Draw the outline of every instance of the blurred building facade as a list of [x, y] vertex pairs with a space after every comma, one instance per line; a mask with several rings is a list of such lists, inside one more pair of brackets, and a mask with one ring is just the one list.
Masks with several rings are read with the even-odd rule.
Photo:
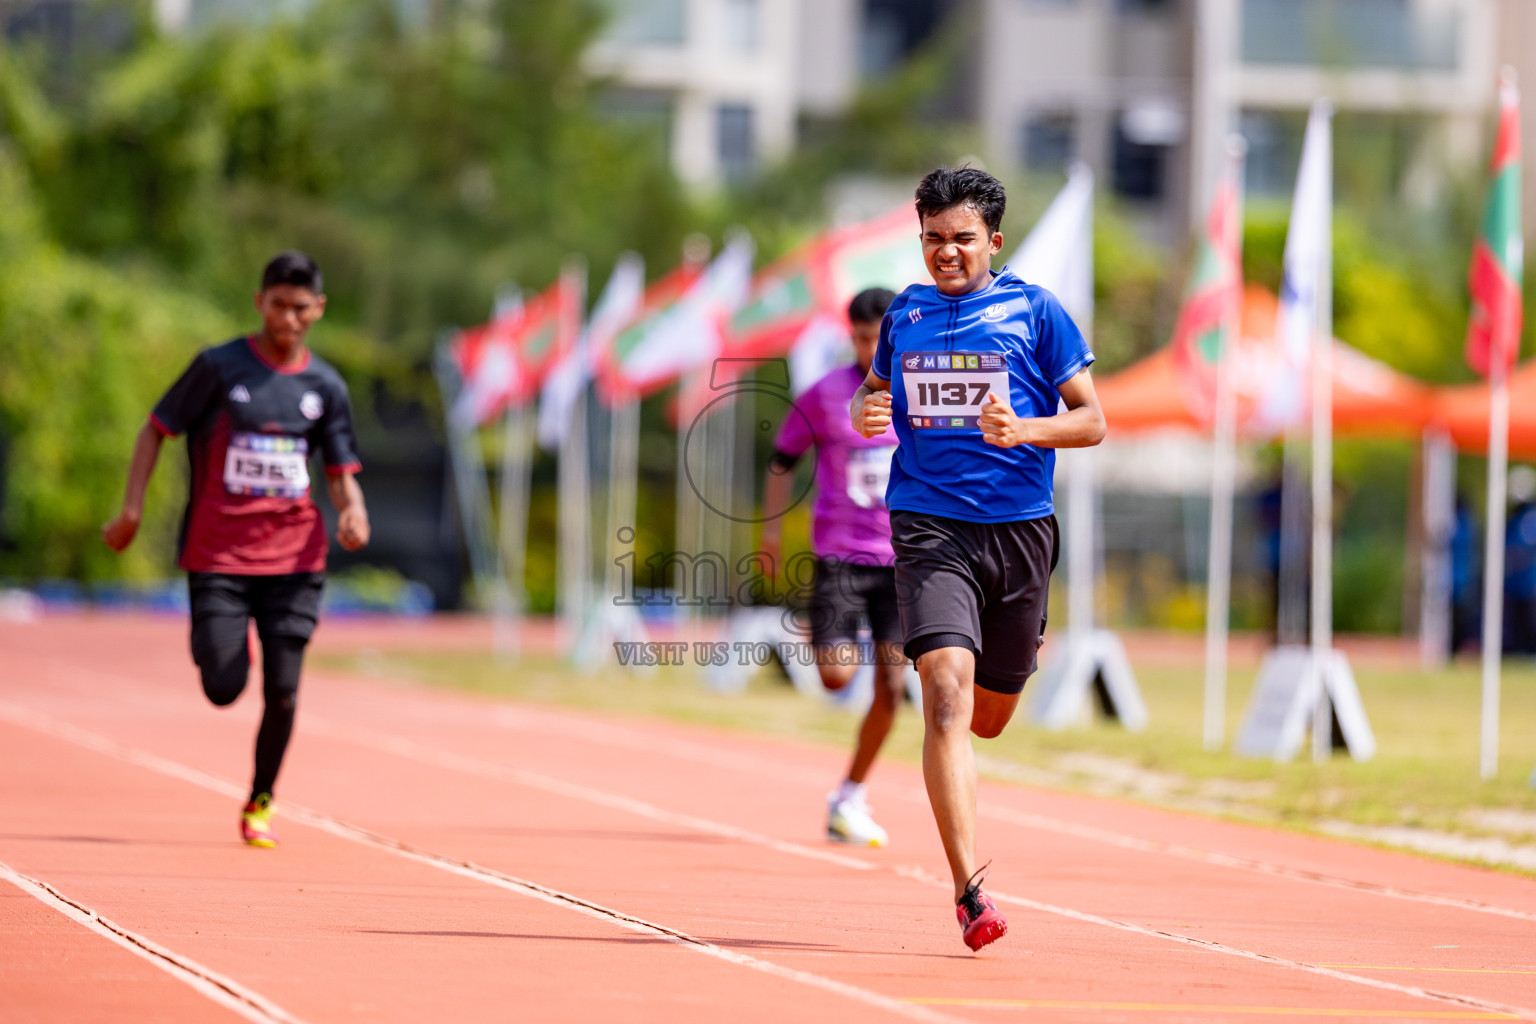
[[[1258, 196], [1287, 196], [1299, 150], [1299, 117], [1320, 96], [1380, 131], [1401, 169], [1389, 184], [1405, 202], [1431, 202], [1447, 174], [1486, 159], [1497, 68], [1514, 64], [1527, 84], [1536, 82], [1536, 0], [606, 0], [612, 16], [587, 58], [592, 73], [612, 83], [608, 102], [615, 116], [650, 119], [661, 125], [674, 169], [689, 184], [706, 189], [737, 180], [792, 150], [807, 121], [834, 116], [852, 103], [859, 89], [947, 30], [960, 34], [963, 68], [945, 88], [962, 92], [939, 106], [945, 115], [975, 124], [988, 165], [1015, 173], [1054, 177], [1079, 158], [1093, 167], [1103, 187], [1123, 200], [1152, 238], [1176, 243], [1199, 218], [1211, 191], [1223, 138], [1236, 129], [1249, 141], [1249, 191]], [[153, 0], [163, 25], [177, 29], [235, 12], [292, 8], [306, 0]], [[62, 24], [76, 0], [2, 0], [14, 25]], [[1536, 116], [1525, 117], [1527, 140], [1536, 140]], [[1527, 185], [1527, 209], [1536, 209], [1536, 186]]]
[[619, 101], [668, 119], [673, 163], [686, 181], [705, 186], [731, 181], [792, 148], [804, 120], [834, 115], [853, 101], [859, 87], [950, 27], [965, 35], [966, 70], [956, 80], [969, 95], [945, 109], [975, 123], [989, 165], [1017, 173], [1055, 176], [1077, 158], [1093, 166], [1102, 185], [1126, 202], [1152, 236], [1173, 243], [1202, 215], [1226, 133], [1240, 130], [1250, 141], [1249, 184], [1255, 195], [1288, 195], [1299, 149], [1299, 119], [1314, 99], [1327, 96], [1339, 110], [1379, 121], [1405, 167], [1393, 183], [1405, 201], [1430, 200], [1448, 172], [1485, 160], [1497, 69], [1504, 62], [1523, 67], [1527, 83], [1536, 79], [1536, 2], [1508, 0], [612, 0], [617, 16], [590, 58], [593, 69], [619, 82]]

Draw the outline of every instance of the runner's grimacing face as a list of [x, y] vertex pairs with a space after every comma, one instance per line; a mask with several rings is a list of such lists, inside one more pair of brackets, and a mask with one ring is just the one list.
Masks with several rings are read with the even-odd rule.
[[325, 297], [301, 286], [281, 284], [271, 286], [255, 294], [255, 305], [263, 320], [263, 337], [279, 351], [286, 352], [291, 351], [304, 344], [308, 330], [324, 313]]
[[851, 325], [852, 329], [852, 343], [860, 371], [867, 375], [870, 371], [879, 340], [880, 328], [880, 321], [853, 321]]
[[922, 242], [925, 264], [939, 291], [949, 295], [962, 295], [984, 288], [990, 279], [991, 258], [1002, 248], [1003, 240], [1002, 232], [990, 232], [980, 214], [968, 204], [961, 204], [922, 218]]

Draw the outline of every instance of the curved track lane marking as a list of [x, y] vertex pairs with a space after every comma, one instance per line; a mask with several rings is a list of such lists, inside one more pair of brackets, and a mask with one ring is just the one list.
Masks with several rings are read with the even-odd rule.
[[[990, 890], [995, 899], [1054, 915], [1169, 941], [1382, 990], [1535, 1021], [1536, 1011], [1347, 973], [1330, 968], [1141, 925]], [[236, 784], [182, 764], [125, 745], [33, 711], [0, 700], [1, 718], [241, 799], [245, 792]], [[762, 836], [724, 824], [669, 812], [620, 796], [539, 776], [532, 777], [568, 788], [560, 790], [578, 798], [602, 797], [605, 806], [628, 810], [632, 804], [668, 816], [673, 823], [707, 822], [711, 834], [723, 835], [793, 855], [853, 864], [866, 871], [877, 865]], [[326, 725], [333, 738], [346, 740], [351, 733], [362, 746], [387, 740], [397, 755], [419, 760], [419, 751], [431, 751], [434, 763], [446, 768], [456, 763], [477, 765], [473, 772], [518, 782], [517, 776], [532, 775], [489, 762], [425, 747], [403, 738]], [[913, 866], [894, 866], [889, 869], [904, 877], [947, 889], [950, 883]], [[317, 816], [309, 824], [324, 820], [356, 832], [346, 839], [372, 834], [286, 802], [285, 810], [298, 821], [300, 814]], [[723, 953], [785, 972], [793, 970], [721, 949]], [[488, 882], [496, 874], [488, 869], [476, 868], [488, 874], [474, 876]], [[403, 854], [404, 845], [379, 847]], [[437, 866], [461, 863], [443, 857]], [[912, 1005], [889, 1000], [906, 1011]], [[843, 985], [830, 979], [819, 979], [833, 986]], [[870, 992], [876, 999], [889, 999]]]
[[1287, 879], [1385, 897], [1500, 916], [1520, 920], [1536, 922], [1536, 914], [1474, 900], [1444, 896], [1375, 883], [1356, 880], [1264, 861], [1158, 841], [1147, 840], [1101, 828], [992, 805], [982, 805], [978, 811], [991, 818], [1025, 827], [1099, 842], [1125, 849], [1156, 853], [1210, 865], [1245, 870]]
[[[503, 872], [429, 851], [341, 820], [321, 812], [284, 801], [282, 808], [286, 817], [335, 836], [390, 853], [444, 871], [524, 895], [663, 940], [719, 960], [848, 998], [910, 1019], [937, 1024], [968, 1024], [960, 1019], [915, 1004], [817, 974], [787, 967], [719, 946], [693, 936]], [[219, 793], [242, 799], [245, 792], [234, 782], [6, 702], [0, 701], [0, 719]], [[246, 1015], [250, 1020], [302, 1024], [290, 1016], [257, 1017]]]
[[[996, 900], [1063, 917], [1145, 936], [1158, 938], [1248, 960], [1287, 968], [1373, 988], [1536, 1022], [1536, 1011], [1468, 996], [1395, 983], [1348, 973], [1332, 968], [1279, 956], [1247, 950], [1215, 941], [1137, 924], [1005, 893], [989, 888], [988, 893]], [[896, 867], [896, 873], [948, 890], [952, 883], [917, 867]]]
[[712, 820], [670, 811], [633, 798], [509, 766], [424, 745], [404, 737], [341, 726], [323, 718], [307, 714], [305, 721], [307, 734], [349, 743], [445, 769], [516, 784], [608, 808], [627, 812], [651, 820], [858, 870], [874, 870], [877, 865], [854, 857], [778, 839]]
[[262, 996], [194, 961], [101, 916], [94, 910], [64, 895], [47, 883], [23, 874], [0, 861], [0, 876], [55, 911], [149, 962], [210, 1000], [257, 1024], [304, 1024], [301, 1020]]
[[1519, 1019], [1510, 1014], [1467, 1011], [1442, 1011], [1297, 1008], [1262, 1006], [1065, 1001], [948, 997], [914, 997], [908, 1001], [922, 1005], [1012, 1009], [1055, 1009], [1089, 1011], [1116, 1011], [1170, 1013], [1191, 1013], [1313, 1017], [1318, 1016], [1345, 1018], [1390, 1018], [1401, 1020], [1505, 1020]]
[[[1133, 836], [1116, 831], [986, 803], [978, 803], [978, 814], [1007, 824], [1049, 832], [1123, 848], [1376, 896], [1536, 922], [1536, 913], [1473, 900], [1411, 890], [1254, 859]], [[689, 740], [655, 736], [596, 719], [589, 724], [572, 724], [564, 712], [500, 708], [488, 716], [492, 723], [507, 730], [555, 733], [575, 739], [655, 754], [660, 753], [685, 761], [731, 768], [746, 774], [783, 780], [790, 778], [816, 786], [825, 781], [820, 774], [802, 771], [758, 757]], [[611, 806], [662, 821], [749, 842], [785, 845], [784, 851], [860, 869], [874, 867], [866, 862], [752, 833], [731, 826], [678, 815], [612, 794], [601, 794]], [[134, 677], [75, 667], [59, 659], [51, 659], [59, 668], [120, 682]], [[917, 788], [895, 787], [890, 791], [911, 802], [927, 804], [926, 794]], [[135, 702], [165, 706], [169, 703], [135, 695]], [[325, 720], [306, 714], [306, 732]], [[551, 785], [576, 786], [550, 777], [537, 777]], [[415, 741], [374, 733], [375, 738], [408, 743]], [[499, 771], [516, 772], [521, 770], [480, 762]], [[456, 711], [444, 718], [458, 718]]]
[[[1302, 882], [1390, 898], [1536, 922], [1536, 913], [1469, 899], [1441, 895], [1348, 878], [1235, 855], [1142, 838], [1112, 830], [986, 803], [978, 804], [978, 814], [1005, 823], [1142, 852], [1155, 853], [1204, 864], [1280, 877]], [[553, 732], [594, 743], [601, 737], [603, 745], [621, 745], [633, 750], [665, 754], [680, 760], [731, 768], [746, 774], [783, 779], [790, 774], [784, 767], [738, 751], [721, 750], [693, 741], [650, 736], [624, 727], [598, 721], [590, 732], [558, 722], [557, 713], [541, 713], [536, 722], [525, 712], [507, 709], [490, 717], [495, 724], [512, 730]], [[905, 800], [927, 804], [924, 791], [907, 787], [894, 788]], [[806, 771], [792, 774], [799, 781], [818, 784], [825, 780]], [[545, 714], [558, 723], [550, 730]]]
[[[1536, 1011], [1490, 1002], [1467, 996], [1394, 983], [1274, 955], [1255, 952], [1213, 941], [1122, 921], [989, 889], [993, 898], [1054, 915], [1206, 949], [1215, 952], [1349, 982], [1368, 987], [1536, 1021]], [[465, 755], [454, 754], [398, 737], [324, 723], [319, 734], [448, 769], [518, 783], [528, 773]], [[827, 852], [768, 838], [726, 825], [663, 811], [641, 804], [648, 812], [665, 813], [674, 824], [692, 821], [707, 822], [710, 834], [723, 835], [793, 855], [827, 861]], [[562, 788], [554, 791], [621, 809], [634, 802], [618, 795], [534, 775], [542, 789], [555, 782]], [[893, 866], [888, 869], [903, 877], [948, 889], [951, 883], [913, 866]], [[837, 862], [850, 862], [862, 870], [884, 867], [849, 857], [838, 857]]]

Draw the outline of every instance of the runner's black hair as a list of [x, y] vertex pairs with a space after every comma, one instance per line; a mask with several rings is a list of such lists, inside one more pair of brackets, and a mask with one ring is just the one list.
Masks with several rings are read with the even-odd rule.
[[288, 285], [305, 288], [316, 295], [323, 295], [323, 277], [319, 267], [307, 254], [296, 250], [281, 252], [271, 259], [263, 270], [261, 285], [262, 290], [278, 285]]
[[1006, 206], [1005, 188], [996, 178], [982, 170], [968, 166], [956, 168], [941, 167], [931, 172], [922, 179], [915, 192], [915, 206], [920, 219], [960, 205], [969, 206], [979, 214], [992, 234], [1000, 229]]
[[895, 297], [895, 293], [888, 289], [877, 287], [872, 287], [859, 292], [850, 302], [847, 310], [849, 319], [852, 323], [878, 323], [882, 318]]

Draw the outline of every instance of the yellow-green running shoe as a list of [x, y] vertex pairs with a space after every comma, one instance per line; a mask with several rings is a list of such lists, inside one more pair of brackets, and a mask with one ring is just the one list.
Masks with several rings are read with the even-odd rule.
[[241, 836], [248, 845], [267, 848], [277, 847], [278, 838], [270, 823], [274, 810], [271, 793], [260, 793], [244, 809], [241, 820]]

